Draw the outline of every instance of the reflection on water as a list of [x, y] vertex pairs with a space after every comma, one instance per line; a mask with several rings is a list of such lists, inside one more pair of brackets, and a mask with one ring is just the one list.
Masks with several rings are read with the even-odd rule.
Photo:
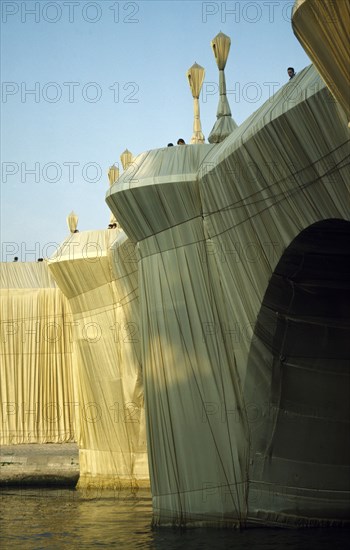
[[1, 532], [0, 539], [1, 550], [10, 548], [37, 549], [135, 548], [147, 548], [159, 550], [184, 548], [190, 550], [202, 548], [247, 550], [256, 549], [272, 550], [305, 549], [313, 548], [339, 550], [346, 548], [350, 533], [350, 529], [311, 529], [295, 530], [273, 529], [253, 529], [242, 531], [199, 529], [178, 530], [165, 528], [159, 529], [151, 529], [151, 497], [148, 490], [141, 490], [135, 495], [125, 492], [96, 494], [64, 489], [9, 489], [1, 488], [0, 493], [1, 510], [0, 521]]

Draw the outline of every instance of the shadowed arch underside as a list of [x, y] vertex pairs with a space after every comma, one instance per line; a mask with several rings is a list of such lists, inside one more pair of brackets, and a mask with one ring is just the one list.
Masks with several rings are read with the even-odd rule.
[[256, 413], [250, 418], [251, 440], [251, 455], [249, 505], [251, 519], [255, 521], [312, 524], [347, 522], [349, 518], [350, 470], [350, 412], [349, 408], [350, 340], [350, 222], [332, 219], [317, 223], [302, 231], [284, 253], [271, 278], [258, 317], [253, 341], [250, 352], [245, 389], [245, 400]]

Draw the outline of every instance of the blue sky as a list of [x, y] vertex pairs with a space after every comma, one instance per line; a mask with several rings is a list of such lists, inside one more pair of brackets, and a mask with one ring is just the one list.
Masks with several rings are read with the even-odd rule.
[[185, 72], [195, 61], [205, 67], [206, 74], [200, 102], [202, 126], [205, 137], [209, 135], [216, 118], [218, 72], [209, 42], [220, 30], [231, 37], [231, 49], [225, 73], [229, 100], [233, 117], [239, 125], [288, 80], [287, 67], [291, 65], [298, 71], [311, 63], [293, 33], [290, 18], [293, 1], [280, 0], [210, 2], [194, 1], [47, 1], [33, 2], [2, 1], [2, 56], [1, 225], [2, 261], [10, 261], [14, 255], [31, 262], [37, 257], [50, 255], [54, 248], [50, 243], [60, 243], [68, 234], [66, 217], [72, 209], [79, 214], [79, 230], [107, 228], [110, 214], [104, 199], [108, 186], [107, 172], [110, 165], [120, 161], [120, 155], [126, 147], [135, 155], [146, 150], [165, 146], [182, 136], [189, 143], [193, 122], [193, 103]]

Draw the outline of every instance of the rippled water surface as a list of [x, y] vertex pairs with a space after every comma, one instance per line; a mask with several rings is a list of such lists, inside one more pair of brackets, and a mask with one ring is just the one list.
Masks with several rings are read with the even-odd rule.
[[147, 548], [160, 550], [181, 549], [191, 550], [206, 548], [221, 550], [231, 548], [239, 550], [268, 549], [274, 550], [305, 549], [335, 550], [349, 548], [350, 529], [305, 529], [295, 530], [273, 529], [252, 529], [241, 531], [206, 529], [177, 530], [168, 528], [151, 529], [151, 519], [152, 515], [150, 494], [147, 490], [138, 492], [136, 496], [125, 492], [99, 495], [88, 494], [73, 490], [41, 489], [1, 489], [1, 510], [0, 521], [1, 525], [0, 546], [1, 550], [12, 548], [27, 550], [36, 549], [136, 548]]

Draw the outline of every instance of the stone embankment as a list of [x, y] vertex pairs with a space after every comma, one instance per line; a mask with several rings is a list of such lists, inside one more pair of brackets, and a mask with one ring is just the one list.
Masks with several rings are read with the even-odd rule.
[[73, 443], [58, 444], [51, 443], [45, 444], [0, 445], [0, 486], [19, 486], [46, 487], [55, 486], [74, 487], [78, 481], [79, 475], [79, 454], [77, 444]]

